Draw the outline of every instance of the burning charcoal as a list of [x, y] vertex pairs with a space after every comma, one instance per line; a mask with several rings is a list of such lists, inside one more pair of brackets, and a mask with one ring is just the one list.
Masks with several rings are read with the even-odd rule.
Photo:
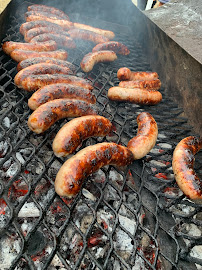
[[105, 230], [109, 231], [107, 232], [112, 232], [113, 227], [114, 223], [114, 216], [108, 208], [103, 208], [105, 209], [99, 209], [97, 212], [97, 222], [103, 226]]

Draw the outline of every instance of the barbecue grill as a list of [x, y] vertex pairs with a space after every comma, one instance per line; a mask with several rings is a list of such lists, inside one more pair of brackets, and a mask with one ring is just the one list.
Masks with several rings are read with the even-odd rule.
[[[130, 24], [131, 20], [146, 20], [137, 8], [128, 1], [85, 1], [85, 6], [78, 5], [77, 1], [47, 1], [43, 4], [58, 7], [67, 13], [71, 20], [114, 31], [116, 35], [115, 39], [127, 45], [131, 53], [127, 56], [119, 56], [117, 61], [109, 64], [97, 64], [89, 74], [84, 74], [80, 68], [80, 62], [84, 55], [92, 50], [93, 45], [87, 42], [77, 41], [77, 49], [70, 50], [68, 60], [77, 66], [76, 75], [89, 79], [93, 84], [97, 100], [96, 105], [100, 114], [111, 120], [113, 124], [113, 131], [104, 138], [90, 138], [83, 143], [82, 148], [103, 141], [112, 141], [125, 146], [137, 131], [136, 116], [144, 110], [153, 115], [159, 127], [159, 133], [156, 145], [146, 157], [133, 163], [123, 171], [113, 166], [107, 166], [87, 178], [79, 194], [73, 199], [60, 198], [54, 191], [54, 179], [65, 159], [55, 157], [52, 150], [52, 141], [60, 127], [69, 120], [61, 120], [42, 135], [34, 134], [27, 126], [27, 120], [31, 112], [26, 102], [31, 94], [16, 88], [13, 81], [16, 72], [16, 63], [0, 49], [0, 165], [0, 269], [152, 269], [202, 269], [202, 212], [201, 205], [188, 200], [176, 185], [171, 165], [173, 150], [180, 140], [190, 135], [200, 135], [192, 120], [195, 109], [189, 119], [186, 108], [180, 102], [183, 93], [178, 91], [178, 85], [175, 79], [168, 83], [173, 71], [167, 68], [169, 64], [160, 58], [163, 52], [158, 45], [159, 56], [156, 51], [150, 59], [153, 43], [146, 44], [154, 32], [159, 34], [163, 42], [169, 42], [168, 50], [174, 45], [173, 61], [178, 62], [177, 53], [183, 51], [171, 40], [159, 29], [150, 21], [151, 33], [147, 24], [138, 29], [137, 23]], [[163, 96], [162, 102], [154, 106], [141, 106], [133, 104], [112, 102], [107, 99], [107, 91], [110, 87], [118, 85], [117, 70], [125, 65], [134, 71], [157, 71], [162, 81], [161, 92]], [[18, 29], [24, 21], [24, 14], [30, 2], [12, 1], [1, 16], [1, 40], [24, 41]], [[202, 151], [196, 155], [195, 169], [200, 179], [202, 175]], [[198, 68], [198, 64], [183, 52], [186, 63], [190, 61], [195, 64], [193, 70]], [[147, 40], [143, 40], [140, 29], [147, 29]], [[190, 76], [190, 86], [195, 76]], [[154, 57], [159, 61], [152, 64]], [[161, 69], [165, 64], [166, 72]]]

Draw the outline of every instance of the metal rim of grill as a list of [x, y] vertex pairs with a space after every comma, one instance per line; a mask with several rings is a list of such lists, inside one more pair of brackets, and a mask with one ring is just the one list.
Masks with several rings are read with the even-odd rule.
[[[104, 141], [112, 141], [126, 146], [130, 138], [134, 137], [137, 131], [136, 117], [141, 111], [146, 111], [152, 114], [157, 122], [159, 129], [159, 133], [157, 143], [153, 150], [142, 160], [136, 161], [123, 172], [112, 166], [105, 167], [85, 180], [82, 191], [72, 200], [61, 198], [54, 193], [54, 179], [59, 167], [63, 164], [65, 159], [55, 157], [52, 151], [51, 146], [54, 137], [59, 129], [67, 120], [61, 120], [42, 135], [37, 135], [30, 131], [26, 123], [31, 111], [28, 107], [27, 102], [30, 94], [16, 88], [13, 82], [13, 78], [16, 73], [16, 63], [0, 50], [1, 65], [0, 70], [0, 102], [1, 106], [0, 127], [0, 162], [1, 166], [0, 195], [0, 207], [1, 245], [7, 245], [7, 241], [11, 242], [13, 257], [9, 264], [10, 269], [24, 269], [25, 265], [31, 269], [53, 269], [53, 260], [58, 261], [58, 265], [67, 269], [132, 269], [140, 263], [147, 269], [180, 269], [180, 267], [189, 267], [186, 269], [196, 269], [196, 264], [202, 265], [201, 258], [193, 256], [195, 247], [201, 245], [201, 206], [186, 199], [175, 183], [172, 168], [172, 154], [175, 147], [181, 139], [190, 135], [194, 135], [191, 127], [187, 124], [187, 120], [183, 115], [183, 110], [177, 106], [167, 92], [164, 84], [160, 91], [163, 96], [163, 101], [155, 106], [139, 106], [134, 104], [110, 102], [107, 97], [107, 90], [112, 86], [118, 85], [116, 73], [120, 67], [125, 66], [137, 71], [151, 70], [140, 44], [129, 34], [128, 29], [118, 25], [113, 25], [117, 40], [128, 46], [131, 52], [128, 56], [119, 56], [116, 62], [108, 64], [97, 64], [89, 74], [84, 74], [79, 67], [82, 57], [92, 50], [93, 45], [86, 42], [77, 42], [78, 48], [70, 52], [68, 60], [78, 67], [76, 74], [92, 81], [100, 114], [106, 117], [112, 121], [114, 128], [111, 134], [105, 138], [92, 138], [85, 141], [80, 149], [88, 145]], [[22, 37], [19, 32], [20, 19], [13, 17], [4, 40], [21, 41]], [[202, 154], [200, 151], [196, 156], [195, 170], [201, 175], [202, 167], [200, 161]], [[30, 204], [33, 212], [27, 217], [23, 216]], [[190, 235], [190, 228], [196, 228], [197, 234]], [[127, 246], [123, 249], [121, 237], [127, 241]], [[120, 26], [124, 29], [119, 35]], [[44, 260], [38, 264], [42, 256]], [[131, 225], [129, 229], [126, 221]]]

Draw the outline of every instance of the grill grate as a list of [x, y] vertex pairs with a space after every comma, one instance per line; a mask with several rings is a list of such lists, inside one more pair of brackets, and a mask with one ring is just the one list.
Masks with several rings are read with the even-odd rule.
[[[27, 120], [31, 112], [27, 104], [30, 94], [16, 88], [13, 82], [13, 78], [16, 73], [16, 63], [0, 50], [1, 65], [0, 70], [0, 95], [1, 99], [0, 114], [0, 176], [0, 214], [1, 238], [0, 261], [1, 269], [84, 269], [182, 269], [197, 269], [196, 266], [202, 265], [202, 260], [200, 256], [202, 219], [201, 206], [186, 199], [175, 183], [171, 165], [172, 153], [177, 143], [183, 138], [193, 134], [192, 129], [187, 123], [187, 119], [183, 117], [183, 110], [174, 103], [164, 87], [160, 88], [164, 99], [161, 103], [155, 106], [140, 106], [133, 104], [111, 102], [106, 98], [107, 91], [111, 86], [118, 85], [116, 74], [119, 67], [126, 66], [135, 71], [151, 69], [139, 43], [129, 33], [129, 29], [123, 27], [124, 31], [119, 31], [121, 26], [117, 26], [113, 29], [116, 33], [116, 40], [122, 42], [128, 46], [131, 52], [129, 56], [119, 56], [116, 62], [108, 64], [98, 64], [90, 74], [84, 74], [79, 67], [82, 57], [92, 49], [91, 44], [78, 42], [78, 48], [70, 52], [68, 60], [78, 67], [76, 74], [92, 81], [100, 114], [110, 119], [113, 123], [113, 130], [110, 135], [105, 138], [91, 138], [85, 141], [82, 147], [104, 141], [112, 141], [126, 146], [128, 141], [137, 133], [136, 117], [141, 111], [149, 111], [157, 121], [159, 132], [157, 143], [153, 150], [142, 160], [136, 161], [123, 172], [112, 166], [107, 166], [88, 178], [84, 185], [82, 190], [74, 200], [68, 200], [57, 196], [54, 191], [54, 180], [57, 172], [64, 160], [53, 155], [51, 144], [56, 133], [66, 120], [60, 121], [41, 136], [31, 132], [27, 126]], [[19, 31], [20, 20], [13, 17], [4, 40], [22, 41]], [[198, 175], [202, 175], [201, 151], [196, 156], [196, 168]]]

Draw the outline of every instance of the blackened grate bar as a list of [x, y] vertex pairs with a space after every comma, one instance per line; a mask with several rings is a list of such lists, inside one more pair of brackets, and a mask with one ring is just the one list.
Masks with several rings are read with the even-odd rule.
[[[202, 260], [200, 256], [201, 234], [201, 206], [186, 199], [176, 185], [171, 167], [172, 155], [174, 148], [179, 141], [186, 136], [193, 135], [192, 130], [183, 116], [183, 110], [177, 106], [166, 91], [166, 84], [161, 89], [163, 101], [156, 106], [139, 106], [134, 104], [110, 102], [107, 97], [107, 91], [112, 86], [118, 85], [116, 74], [119, 68], [125, 66], [129, 67], [133, 70], [151, 70], [146, 57], [143, 53], [141, 46], [130, 33], [130, 29], [119, 25], [108, 25], [116, 34], [116, 40], [122, 42], [128, 46], [131, 52], [129, 56], [119, 56], [116, 62], [108, 64], [97, 64], [89, 74], [84, 74], [79, 66], [83, 56], [92, 50], [92, 45], [85, 42], [78, 42], [76, 50], [70, 52], [68, 60], [77, 66], [76, 74], [92, 81], [100, 114], [110, 119], [113, 123], [113, 132], [105, 138], [92, 138], [85, 141], [82, 147], [104, 141], [112, 141], [126, 146], [129, 139], [136, 135], [137, 129], [136, 116], [143, 111], [149, 111], [157, 121], [159, 129], [159, 134], [157, 143], [153, 150], [142, 160], [136, 161], [128, 168], [122, 171], [112, 166], [107, 166], [91, 176], [86, 180], [81, 191], [75, 199], [69, 200], [60, 197], [54, 193], [54, 178], [65, 159], [54, 157], [51, 145], [58, 129], [68, 120], [61, 120], [42, 135], [37, 135], [31, 132], [27, 126], [27, 120], [31, 112], [27, 105], [27, 101], [31, 94], [16, 88], [13, 82], [13, 78], [16, 72], [16, 63], [1, 51], [0, 84], [0, 116], [0, 176], [0, 214], [1, 237], [0, 264], [2, 269], [71, 269], [182, 269], [196, 269], [196, 264], [202, 265]], [[22, 37], [19, 33], [20, 20], [14, 17], [7, 31], [7, 35], [4, 40], [22, 41]], [[196, 168], [198, 175], [202, 175], [201, 151], [196, 157]], [[100, 27], [106, 28], [106, 22], [100, 22]]]

